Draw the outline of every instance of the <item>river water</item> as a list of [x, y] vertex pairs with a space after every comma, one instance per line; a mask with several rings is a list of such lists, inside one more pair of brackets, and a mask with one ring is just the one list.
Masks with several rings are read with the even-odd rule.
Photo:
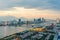
[[18, 27], [20, 26], [16, 27], [12, 26], [4, 26], [0, 27], [0, 38], [2, 38], [6, 36], [8, 36], [15, 33], [21, 32], [25, 30], [29, 30], [27, 29], [32, 28], [30, 25], [30, 27], [26, 25], [22, 26]]
[[[2, 38], [6, 36], [8, 36], [12, 34], [24, 31], [29, 29], [33, 27], [30, 25], [23, 25], [21, 26], [16, 26], [18, 27], [14, 26], [3, 26], [1, 27], [0, 25], [0, 38]], [[44, 22], [46, 23], [42, 23], [35, 27], [42, 26], [43, 26], [43, 27], [50, 24], [50, 22]]]

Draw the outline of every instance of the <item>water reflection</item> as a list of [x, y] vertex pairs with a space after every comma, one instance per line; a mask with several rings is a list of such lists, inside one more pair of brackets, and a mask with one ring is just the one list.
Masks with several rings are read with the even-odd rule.
[[12, 27], [5, 26], [4, 27], [0, 27], [0, 38], [10, 35], [16, 33], [26, 30], [27, 30], [31, 27], [14, 27], [10, 26]]

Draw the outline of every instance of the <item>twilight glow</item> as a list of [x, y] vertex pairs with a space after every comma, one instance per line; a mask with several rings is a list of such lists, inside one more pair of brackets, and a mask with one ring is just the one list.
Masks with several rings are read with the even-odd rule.
[[59, 3], [60, 5], [60, 0], [0, 0], [0, 16], [14, 16], [19, 18], [20, 17], [30, 18], [28, 19], [33, 18], [38, 18], [43, 17], [44, 18], [55, 19], [60, 17], [60, 7]]

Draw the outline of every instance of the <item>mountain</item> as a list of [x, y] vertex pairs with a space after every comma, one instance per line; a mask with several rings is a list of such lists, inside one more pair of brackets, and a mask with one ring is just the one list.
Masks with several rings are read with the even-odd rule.
[[13, 16], [0, 16], [0, 22], [3, 21], [11, 21], [21, 19], [23, 21], [27, 21], [28, 19], [23, 17], [17, 18]]
[[16, 20], [19, 19], [13, 16], [0, 16], [0, 21], [9, 21]]
[[18, 18], [21, 19], [23, 21], [27, 21], [29, 19], [22, 17]]

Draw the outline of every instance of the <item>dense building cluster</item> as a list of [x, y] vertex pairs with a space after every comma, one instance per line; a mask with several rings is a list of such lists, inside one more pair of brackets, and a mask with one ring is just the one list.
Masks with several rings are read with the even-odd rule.
[[45, 21], [45, 19], [43, 18], [37, 18], [39, 19], [35, 19], [32, 21], [33, 20], [29, 21], [30, 20], [22, 21], [21, 19], [9, 21], [2, 21], [0, 22], [0, 26], [20, 26], [24, 24], [37, 24]]

